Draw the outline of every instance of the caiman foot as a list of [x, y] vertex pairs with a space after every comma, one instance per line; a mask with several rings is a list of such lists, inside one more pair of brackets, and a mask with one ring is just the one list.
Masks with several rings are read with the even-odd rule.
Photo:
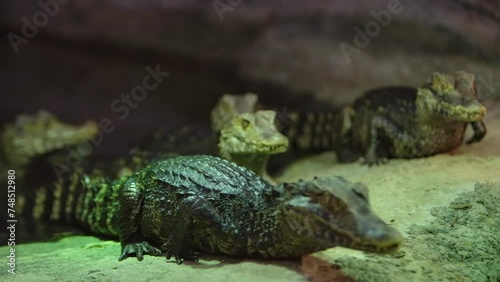
[[468, 144], [475, 143], [473, 142], [478, 142], [483, 139], [486, 134], [487, 131], [485, 125], [483, 121], [478, 121], [480, 122], [472, 122], [471, 125], [474, 131], [474, 135], [468, 140], [465, 142]]
[[373, 133], [375, 137], [371, 137], [373, 138], [369, 147], [365, 153], [362, 163], [369, 166], [383, 164], [388, 162], [387, 156], [387, 152], [380, 152], [379, 146], [379, 142], [377, 141], [376, 136], [376, 131], [372, 132], [372, 135]]
[[143, 241], [145, 242], [125, 244], [127, 245], [122, 247], [122, 253], [119, 258], [119, 262], [120, 261], [135, 254], [136, 258], [140, 261], [144, 260], [143, 259], [143, 254], [148, 254], [154, 256], [161, 256], [162, 254], [161, 250], [157, 248], [152, 246], [147, 242]]
[[166, 259], [170, 259], [173, 255], [176, 263], [180, 265], [184, 260], [189, 261], [193, 261], [198, 262], [198, 259], [197, 254], [189, 249], [182, 249], [170, 247], [168, 243], [162, 244], [162, 248], [163, 250], [164, 248], [165, 252]]
[[374, 165], [376, 165], [388, 163], [388, 158], [379, 158], [374, 154], [367, 154], [363, 159], [362, 163], [365, 165], [367, 165], [370, 167]]

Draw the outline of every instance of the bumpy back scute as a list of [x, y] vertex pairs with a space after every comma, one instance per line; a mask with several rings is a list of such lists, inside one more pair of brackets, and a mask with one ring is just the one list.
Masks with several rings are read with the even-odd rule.
[[180, 189], [186, 189], [186, 191], [178, 191], [181, 193], [187, 193], [191, 192], [199, 195], [201, 190], [207, 196], [211, 195], [216, 196], [221, 194], [231, 197], [241, 197], [251, 201], [259, 202], [266, 191], [271, 193], [273, 187], [263, 180], [254, 173], [231, 162], [216, 157], [206, 156], [185, 156], [166, 160], [155, 164], [150, 167], [157, 179]]

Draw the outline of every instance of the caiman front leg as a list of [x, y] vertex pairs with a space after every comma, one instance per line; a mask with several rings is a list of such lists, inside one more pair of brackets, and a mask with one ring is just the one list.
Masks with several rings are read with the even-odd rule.
[[119, 258], [120, 261], [135, 254], [136, 258], [140, 261], [143, 259], [143, 255], [147, 254], [155, 256], [161, 256], [161, 250], [150, 245], [144, 238], [141, 232], [139, 220], [143, 202], [143, 192], [144, 188], [141, 183], [134, 181], [128, 180], [120, 194], [119, 200], [120, 202], [119, 229], [119, 236], [122, 248], [122, 252]]
[[209, 235], [217, 233], [217, 238], [224, 238], [224, 234], [231, 234], [235, 229], [225, 222], [216, 209], [209, 201], [202, 197], [196, 196], [189, 196], [180, 202], [176, 218], [175, 229], [174, 233], [170, 235], [169, 239], [161, 247], [166, 253], [167, 260], [174, 256], [177, 263], [181, 264], [183, 260], [198, 261], [196, 254], [192, 251], [189, 240], [193, 237], [191, 235], [196, 225], [199, 228], [204, 228], [206, 232], [206, 236], [213, 237]]
[[[393, 144], [387, 144], [394, 147], [397, 139], [399, 144], [417, 144], [412, 136], [409, 135], [400, 130], [398, 126], [391, 121], [381, 116], [375, 115], [371, 122], [368, 148], [365, 154], [364, 163], [370, 166], [374, 164], [378, 164], [387, 162], [388, 157], [390, 157], [390, 148], [381, 148], [382, 139], [385, 138], [389, 140]], [[382, 151], [385, 154], [381, 154]]]
[[484, 122], [481, 120], [482, 121], [472, 122], [470, 123], [474, 131], [474, 132], [473, 136], [465, 143], [470, 144], [476, 142], [478, 142], [483, 139], [487, 132]]

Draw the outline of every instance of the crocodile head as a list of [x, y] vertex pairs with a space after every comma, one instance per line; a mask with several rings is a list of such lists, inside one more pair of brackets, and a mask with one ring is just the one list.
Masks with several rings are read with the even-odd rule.
[[442, 117], [448, 120], [452, 120], [466, 122], [472, 122], [479, 121], [486, 115], [486, 108], [478, 99], [475, 78], [473, 74], [462, 71], [456, 71], [458, 72], [442, 74], [436, 71], [423, 87], [418, 89], [416, 102], [417, 110], [423, 113], [429, 113], [433, 117]]
[[35, 115], [22, 115], [18, 116], [15, 123], [7, 124], [1, 134], [3, 148], [6, 161], [13, 165], [25, 165], [33, 158], [68, 146], [72, 146], [84, 141], [88, 141], [95, 137], [98, 131], [98, 125], [94, 122], [90, 122], [77, 126], [67, 124], [63, 123], [47, 111], [41, 111]]
[[296, 183], [283, 184], [285, 198], [280, 210], [283, 217], [282, 223], [285, 224], [284, 230], [288, 230], [290, 239], [300, 237], [303, 245], [316, 246], [314, 251], [339, 246], [379, 253], [386, 253], [396, 250], [402, 243], [403, 239], [399, 232], [382, 221], [370, 208], [367, 195], [367, 187], [361, 183], [352, 183], [340, 177], [327, 178], [329, 179], [316, 178], [311, 181], [300, 181]]
[[239, 114], [246, 113], [251, 113], [255, 111], [258, 98], [256, 94], [252, 93], [248, 93], [242, 96], [236, 95], [226, 94], [222, 96], [217, 104], [211, 112], [211, 116], [212, 130], [215, 132], [219, 132], [223, 129], [226, 124], [230, 122], [233, 117]]
[[258, 111], [254, 113], [244, 113], [236, 116], [222, 129], [219, 140], [219, 149], [223, 157], [229, 157], [234, 154], [263, 154], [270, 155], [285, 152], [288, 147], [288, 140], [276, 127], [275, 121], [276, 113], [273, 111]]

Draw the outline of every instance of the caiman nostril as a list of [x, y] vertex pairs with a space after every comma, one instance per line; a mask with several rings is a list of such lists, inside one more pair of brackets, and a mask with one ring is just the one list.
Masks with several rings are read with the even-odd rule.
[[354, 236], [354, 237], [360, 239], [354, 241], [356, 245], [352, 247], [363, 250], [372, 248], [373, 251], [381, 253], [392, 252], [402, 245], [404, 239], [400, 232], [394, 228], [386, 224], [382, 221], [374, 214], [371, 211], [370, 214], [359, 215], [358, 229]]

